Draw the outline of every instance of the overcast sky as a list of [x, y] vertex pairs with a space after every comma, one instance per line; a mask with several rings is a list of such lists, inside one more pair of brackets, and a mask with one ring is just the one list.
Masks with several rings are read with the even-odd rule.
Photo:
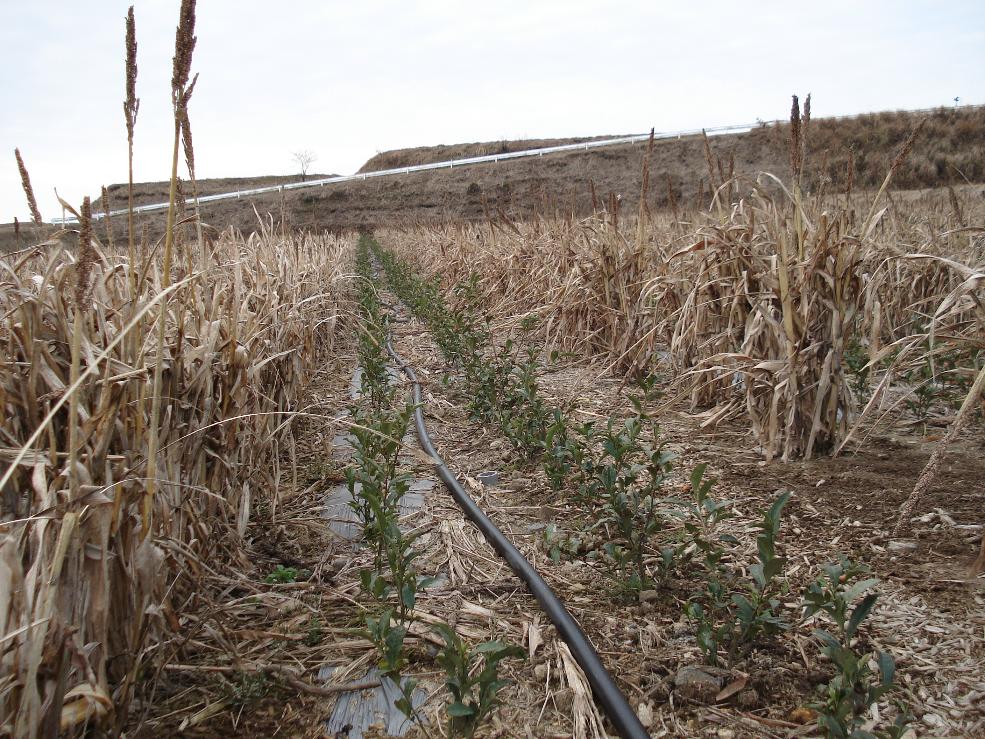
[[[985, 1], [929, 1], [724, 2], [699, 0], [629, 2], [508, 0], [495, 2], [332, 0], [199, 0], [193, 72], [201, 73], [190, 107], [199, 178], [294, 173], [291, 151], [307, 148], [317, 155], [314, 172], [350, 174], [377, 151], [401, 147], [513, 138], [636, 133], [768, 120], [788, 115], [790, 94], [812, 92], [814, 116], [947, 105], [985, 102]], [[126, 141], [122, 104], [124, 93], [124, 21], [129, 1], [0, 0], [0, 149], [0, 223], [28, 217], [12, 150], [20, 146], [45, 218], [61, 215], [52, 188], [74, 204], [106, 184], [126, 181]], [[136, 180], [163, 180], [169, 176], [171, 143], [170, 75], [179, 0], [136, 0], [140, 106], [136, 132]]]

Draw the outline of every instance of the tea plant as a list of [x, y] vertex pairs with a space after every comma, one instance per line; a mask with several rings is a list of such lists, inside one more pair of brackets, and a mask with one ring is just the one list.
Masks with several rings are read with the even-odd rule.
[[364, 536], [374, 549], [374, 567], [360, 572], [360, 582], [364, 590], [383, 606], [382, 613], [366, 617], [367, 636], [377, 649], [380, 670], [394, 681], [402, 695], [395, 704], [410, 720], [419, 720], [413, 706], [414, 680], [401, 674], [407, 662], [403, 647], [418, 593], [432, 583], [434, 579], [420, 577], [414, 565], [419, 553], [413, 546], [416, 537], [404, 533], [399, 526], [400, 502], [410, 488], [411, 476], [398, 470], [402, 441], [416, 406], [408, 403], [398, 407], [395, 402], [396, 390], [391, 383], [384, 349], [388, 330], [371, 271], [368, 236], [360, 240], [357, 270], [360, 277], [359, 300], [363, 321], [358, 350], [362, 369], [362, 394], [351, 410], [354, 423], [352, 433], [354, 453], [351, 466], [346, 471], [347, 486], [351, 495], [350, 505], [363, 526]]
[[238, 672], [233, 679], [224, 684], [223, 688], [224, 697], [229, 704], [238, 708], [247, 707], [268, 696], [271, 690], [271, 683], [267, 676], [259, 672]]
[[387, 608], [377, 617], [366, 617], [367, 636], [376, 648], [379, 655], [378, 666], [383, 675], [391, 680], [402, 695], [393, 705], [409, 719], [423, 724], [413, 704], [413, 693], [417, 686], [417, 680], [402, 674], [408, 663], [404, 649], [404, 642], [409, 629], [405, 624], [395, 621], [393, 609]]
[[[814, 634], [820, 645], [821, 652], [836, 668], [836, 674], [821, 690], [821, 700], [813, 706], [819, 713], [819, 727], [828, 736], [841, 738], [890, 737], [895, 739], [905, 732], [909, 717], [901, 709], [892, 727], [874, 734], [861, 729], [873, 705], [894, 687], [895, 663], [891, 655], [881, 651], [874, 654], [857, 652], [855, 643], [859, 627], [872, 611], [878, 595], [870, 592], [854, 605], [857, 599], [879, 582], [876, 578], [857, 579], [871, 572], [866, 566], [843, 557], [838, 562], [824, 566], [822, 574], [806, 588], [803, 596], [805, 621], [822, 612], [833, 622], [835, 634], [825, 629], [815, 629]], [[877, 673], [869, 666], [874, 657]]]
[[559, 563], [562, 557], [573, 557], [581, 551], [583, 542], [582, 538], [577, 534], [569, 535], [562, 534], [554, 523], [546, 525], [542, 537], [542, 544], [548, 555], [555, 564]]
[[[497, 425], [515, 449], [531, 460], [540, 458], [548, 449], [548, 431], [558, 410], [549, 408], [540, 393], [537, 382], [538, 351], [530, 345], [523, 350], [523, 343], [510, 339], [494, 350], [488, 316], [482, 312], [477, 275], [473, 274], [453, 288], [456, 306], [449, 306], [442, 295], [437, 282], [422, 280], [390, 254], [377, 248], [377, 253], [395, 291], [427, 325], [446, 359], [461, 370], [470, 413], [476, 420]], [[526, 337], [535, 325], [536, 317], [531, 315], [521, 322], [521, 338]], [[551, 468], [552, 482], [559, 488], [562, 483], [556, 469]]]
[[414, 405], [408, 404], [398, 411], [387, 411], [382, 409], [357, 407], [353, 408], [354, 426], [352, 430], [353, 464], [346, 471], [346, 481], [351, 497], [350, 505], [363, 525], [364, 534], [376, 547], [377, 565], [383, 560], [386, 536], [384, 531], [399, 518], [400, 501], [409, 489], [410, 480], [407, 475], [398, 474], [397, 467], [403, 438], [415, 409]]
[[381, 567], [360, 571], [360, 581], [365, 591], [381, 602], [387, 602], [391, 596], [395, 596], [397, 605], [396, 612], [398, 621], [406, 623], [412, 620], [412, 614], [418, 594], [434, 583], [435, 577], [421, 577], [412, 563], [421, 553], [413, 548], [413, 544], [417, 537], [404, 534], [395, 523], [391, 522], [388, 529], [384, 529], [384, 561], [385, 569]]
[[323, 641], [325, 634], [323, 623], [318, 616], [312, 616], [308, 622], [306, 635], [304, 641], [305, 645], [311, 647], [317, 646]]
[[870, 358], [864, 346], [856, 339], [852, 339], [847, 345], [844, 355], [845, 362], [851, 375], [850, 381], [853, 391], [860, 396], [866, 394], [868, 390], [870, 369], [869, 364]]
[[709, 495], [715, 481], [704, 477], [708, 465], [703, 463], [695, 467], [690, 477], [690, 499], [679, 503], [685, 533], [688, 537], [674, 552], [675, 558], [683, 558], [692, 545], [701, 555], [701, 563], [706, 573], [715, 574], [720, 571], [722, 558], [725, 554], [725, 544], [737, 545], [738, 541], [733, 535], [717, 533], [719, 523], [732, 517], [731, 506], [733, 501], [717, 501]]
[[902, 379], [914, 387], [905, 402], [907, 408], [926, 433], [926, 427], [935, 406], [954, 408], [960, 405], [970, 388], [970, 381], [961, 368], [981, 367], [982, 351], [935, 351], [929, 340], [923, 343], [924, 353], [918, 365], [903, 374]]
[[573, 433], [566, 418], [561, 409], [554, 408], [552, 422], [546, 428], [544, 442], [543, 468], [552, 488], [556, 491], [561, 490], [572, 475], [580, 475], [585, 460], [586, 446], [583, 440], [590, 432], [591, 426], [583, 427], [580, 436], [577, 428]]
[[774, 636], [790, 627], [781, 617], [782, 605], [778, 596], [787, 587], [782, 575], [786, 560], [776, 554], [776, 538], [779, 532], [781, 511], [791, 496], [786, 493], [777, 498], [764, 515], [757, 541], [757, 561], [749, 567], [751, 580], [730, 588], [732, 577], [719, 577], [718, 572], [710, 575], [703, 591], [689, 601], [685, 609], [685, 614], [696, 623], [698, 645], [709, 664], [719, 665], [720, 652], [725, 651], [727, 664], [732, 665], [749, 651], [760, 638]]
[[573, 467], [573, 456], [572, 451], [569, 447], [569, 436], [567, 426], [559, 409], [555, 409], [551, 424], [547, 427], [545, 435], [545, 453], [543, 461], [543, 467], [552, 488], [556, 491], [563, 487]]
[[645, 559], [655, 536], [666, 528], [670, 514], [666, 500], [661, 495], [662, 487], [670, 472], [675, 455], [666, 449], [660, 439], [657, 425], [647, 414], [643, 405], [652, 395], [654, 385], [652, 378], [641, 380], [642, 395], [631, 397], [635, 415], [621, 422], [614, 417], [609, 418], [604, 432], [598, 432], [591, 426], [587, 430], [590, 439], [601, 444], [601, 452], [597, 457], [589, 455], [583, 464], [584, 481], [581, 485], [581, 499], [589, 505], [595, 507], [600, 517], [598, 526], [614, 532], [616, 536], [602, 546], [620, 586], [637, 593], [655, 583], [646, 566]]
[[879, 583], [877, 578], [868, 578], [852, 583], [856, 578], [871, 573], [865, 564], [853, 562], [844, 556], [838, 562], [823, 566], [823, 574], [808, 585], [803, 594], [805, 622], [818, 613], [824, 613], [833, 621], [843, 641], [847, 643], [853, 639], [860, 624], [872, 609], [877, 598], [876, 594], [870, 593], [849, 613], [850, 606], [858, 597]]
[[526, 349], [526, 359], [519, 361], [513, 357], [503, 357], [514, 345], [509, 340], [500, 355], [498, 391], [499, 397], [498, 417], [501, 430], [517, 451], [524, 452], [530, 457], [539, 457], [545, 449], [548, 425], [551, 414], [540, 395], [536, 379], [537, 364], [537, 350], [531, 347]]
[[472, 737], [483, 721], [498, 704], [497, 692], [509, 682], [498, 677], [499, 664], [502, 660], [512, 657], [524, 657], [525, 653], [521, 648], [498, 641], [484, 642], [470, 649], [450, 626], [439, 624], [434, 628], [446, 643], [436, 660], [444, 668], [446, 676], [445, 684], [451, 694], [452, 701], [446, 708], [449, 719], [448, 728], [450, 736]]

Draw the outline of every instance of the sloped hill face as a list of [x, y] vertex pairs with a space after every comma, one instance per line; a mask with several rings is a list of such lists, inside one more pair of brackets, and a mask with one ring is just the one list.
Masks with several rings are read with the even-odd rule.
[[371, 158], [357, 171], [363, 173], [464, 158], [502, 154], [519, 151], [599, 140], [613, 136], [602, 137], [508, 140], [489, 142], [479, 142], [451, 145], [441, 145], [391, 150], [379, 153]]
[[[197, 182], [198, 196], [204, 196], [235, 191], [296, 182], [300, 180], [300, 175], [278, 176], [266, 176], [204, 179]], [[134, 206], [168, 202], [170, 181], [134, 183]], [[127, 207], [128, 193], [128, 183], [117, 183], [107, 187], [110, 200], [110, 211]], [[182, 189], [186, 197], [192, 197], [191, 183], [182, 181]], [[104, 210], [101, 197], [94, 201], [92, 209], [96, 212]], [[308, 174], [307, 179], [330, 177], [334, 175]]]
[[[470, 221], [503, 214], [520, 219], [536, 212], [588, 214], [596, 204], [618, 194], [623, 210], [637, 208], [641, 185], [641, 166], [647, 146], [642, 143], [384, 177], [202, 205], [202, 220], [219, 230], [231, 225], [247, 231], [257, 228], [256, 210], [301, 229], [338, 231], [425, 222]], [[810, 191], [823, 184], [830, 191], [843, 191], [851, 169], [854, 189], [875, 188], [881, 183], [903, 141], [920, 119], [927, 118], [912, 150], [894, 177], [894, 189], [924, 189], [968, 182], [985, 182], [985, 107], [939, 110], [930, 114], [880, 113], [848, 120], [816, 119], [810, 123], [804, 185]], [[711, 191], [728, 172], [751, 177], [766, 170], [789, 182], [790, 175], [787, 125], [764, 125], [747, 132], [709, 137], [707, 152], [702, 137], [656, 140], [651, 160], [648, 205], [653, 209], [667, 208], [672, 198], [683, 212], [708, 207]], [[363, 172], [464, 157], [582, 141], [588, 139], [543, 139], [407, 149], [381, 153], [364, 164]], [[296, 181], [297, 177], [262, 177], [201, 181], [200, 195]], [[137, 186], [137, 204], [167, 200], [167, 183], [147, 183]], [[140, 214], [138, 222], [153, 240], [163, 232], [164, 213]], [[125, 207], [126, 185], [110, 187], [113, 208]], [[125, 218], [114, 227], [121, 236]]]
[[[824, 182], [831, 186], [845, 186], [851, 168], [854, 187], [878, 187], [905, 139], [916, 126], [923, 124], [916, 144], [894, 176], [894, 185], [902, 190], [941, 186], [949, 181], [985, 182], [985, 105], [955, 109], [941, 108], [931, 112], [888, 111], [843, 119], [825, 118], [812, 120], [808, 133], [808, 185]], [[693, 157], [696, 138], [656, 140], [650, 171], [679, 176], [681, 193], [700, 192], [700, 179], [719, 180], [731, 162], [739, 175], [765, 170], [782, 177], [789, 176], [787, 125], [763, 125], [744, 133], [711, 138], [711, 174], [702, 143], [697, 161]], [[617, 137], [618, 136], [485, 142], [400, 149], [380, 153], [368, 160], [358, 172], [370, 172], [462, 158], [497, 154]], [[582, 158], [586, 168], [599, 174], [595, 184], [604, 191], [611, 175], [610, 166], [621, 162], [633, 147], [577, 152], [567, 155]], [[502, 172], [522, 167], [522, 160], [500, 163]], [[719, 157], [723, 163], [723, 172], [716, 171]]]

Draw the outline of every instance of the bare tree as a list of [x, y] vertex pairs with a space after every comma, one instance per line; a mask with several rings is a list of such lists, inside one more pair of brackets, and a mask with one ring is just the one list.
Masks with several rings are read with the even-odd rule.
[[310, 166], [318, 157], [310, 150], [302, 150], [291, 153], [294, 161], [300, 168], [302, 181], [304, 181], [307, 175]]

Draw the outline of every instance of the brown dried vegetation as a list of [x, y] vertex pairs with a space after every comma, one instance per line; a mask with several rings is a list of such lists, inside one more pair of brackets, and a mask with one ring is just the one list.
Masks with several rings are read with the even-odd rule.
[[[431, 227], [384, 236], [427, 274], [439, 274], [448, 286], [476, 272], [494, 315], [538, 315], [546, 347], [608, 357], [619, 372], [648, 371], [662, 357], [697, 410], [706, 411], [708, 424], [745, 413], [765, 456], [789, 459], [833, 452], [847, 439], [863, 400], [848, 381], [848, 350], [865, 352], [873, 365], [893, 359], [866, 407], [870, 413], [885, 403], [892, 378], [929, 356], [919, 348], [933, 345], [931, 355], [955, 353], [974, 358], [983, 348], [983, 229], [953, 222], [953, 206], [939, 194], [923, 196], [903, 208], [884, 190], [904, 166], [914, 132], [904, 139], [876, 195], [803, 194], [796, 179], [791, 188], [772, 175], [721, 180], [709, 212], [695, 214], [693, 221], [651, 219], [643, 208], [636, 220], [619, 218], [619, 202], [587, 219], [561, 218], [514, 222], [503, 216], [483, 226]], [[982, 222], [981, 202], [971, 193], [962, 205], [969, 223]], [[790, 141], [793, 171], [809, 166], [800, 159], [806, 146], [802, 139]], [[796, 135], [817, 125], [802, 119], [795, 103]], [[979, 367], [972, 363], [956, 370], [971, 379]]]

